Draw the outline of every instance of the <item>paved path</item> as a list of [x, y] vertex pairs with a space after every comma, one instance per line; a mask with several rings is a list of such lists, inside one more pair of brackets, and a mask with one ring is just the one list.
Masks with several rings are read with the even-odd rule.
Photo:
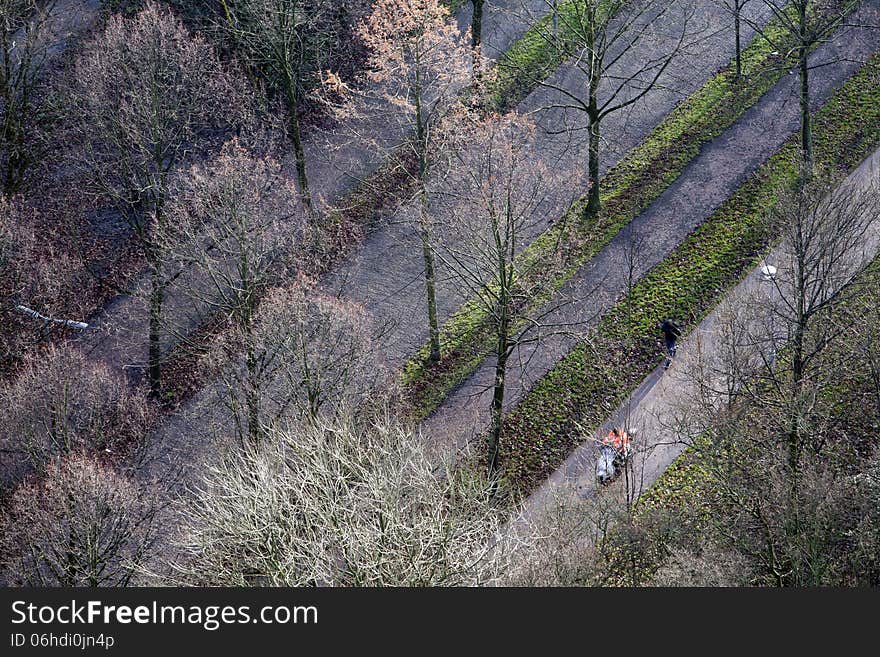
[[[784, 77], [733, 126], [703, 149], [699, 156], [688, 165], [679, 179], [596, 256], [582, 267], [561, 292], [561, 298], [569, 301], [552, 316], [561, 323], [580, 324], [585, 332], [595, 327], [600, 316], [626, 294], [631, 261], [635, 281], [664, 258], [746, 180], [799, 126], [798, 76], [792, 74]], [[494, 372], [494, 357], [489, 357], [472, 376], [450, 394], [432, 415], [423, 423], [423, 431], [429, 443], [440, 453], [452, 453], [487, 430]], [[835, 62], [814, 70], [812, 76], [813, 108], [820, 106], [840, 84], [880, 47], [880, 29], [862, 29], [836, 38], [816, 51], [810, 59], [813, 64]], [[506, 408], [510, 408], [582, 338], [578, 334], [554, 335], [541, 343], [526, 345], [515, 352], [509, 362]], [[866, 3], [859, 17], [863, 23], [876, 24], [880, 21], [880, 0]]]
[[[40, 51], [37, 57], [39, 65], [56, 59], [66, 52], [72, 43], [97, 22], [100, 15], [101, 0], [56, 0], [48, 4], [49, 8], [47, 29], [44, 33], [47, 45], [44, 50]], [[15, 38], [21, 38], [22, 31], [18, 31]]]
[[[378, 323], [388, 328], [384, 352], [389, 368], [400, 368], [428, 339], [427, 315], [421, 246], [418, 234], [402, 217], [391, 215], [386, 225], [370, 234], [363, 244], [324, 281], [327, 287], [368, 308]], [[733, 51], [730, 36], [718, 31], [729, 22], [727, 16], [714, 3], [696, 2], [698, 15], [693, 19], [693, 29], [712, 36], [704, 37], [687, 56], [676, 58], [660, 81], [662, 88], [624, 111], [610, 115], [603, 123], [604, 139], [601, 175], [605, 174], [629, 150], [638, 144], [683, 98], [696, 90], [718, 69], [730, 61]], [[535, 147], [544, 154], [550, 172], [565, 179], [574, 168], [584, 169], [587, 149], [581, 133], [575, 138], [538, 131]], [[678, 35], [670, 25], [682, 17], [684, 8], [668, 17], [657, 32], [622, 59], [608, 76], [618, 75], [642, 59], [668, 50]], [[553, 103], [557, 92], [541, 87], [527, 97], [518, 108], [522, 112], [533, 112], [544, 125], [553, 126], [579, 121], [581, 117], [566, 113], [536, 111]], [[465, 299], [465, 291], [459, 289], [453, 277], [438, 263], [437, 303], [441, 322], [457, 310]], [[551, 77], [552, 83], [577, 90], [583, 83], [574, 66], [567, 64]], [[522, 248], [549, 225], [535, 222], [523, 239]], [[630, 86], [623, 95], [634, 93], [636, 86]]]
[[[356, 253], [325, 279], [324, 285], [330, 288], [343, 288], [343, 296], [361, 304], [373, 314], [375, 321], [390, 326], [390, 338], [385, 353], [388, 365], [393, 369], [400, 366], [427, 338], [423, 309], [422, 263], [418, 244], [412, 230], [392, 219], [388, 225], [374, 231]], [[206, 456], [216, 450], [220, 437], [210, 435], [209, 427], [228, 427], [229, 423], [218, 400], [216, 387], [208, 386], [180, 411], [169, 417], [151, 439], [156, 460], [148, 472], [156, 476], [167, 469], [173, 469], [182, 464], [194, 464], [200, 461], [199, 453]], [[664, 102], [657, 100], [643, 106], [648, 115], [640, 124], [640, 129], [634, 128], [635, 123], [630, 117], [620, 117], [620, 124], [609, 119], [606, 134], [627, 147], [635, 145], [679, 100], [675, 94], [667, 94]], [[729, 60], [731, 54], [718, 43], [710, 45], [705, 45], [712, 53], [714, 67], [701, 70], [690, 81], [690, 88], [681, 91], [684, 95], [699, 87], [711, 71]], [[438, 299], [443, 316], [447, 316], [461, 303], [461, 296], [448, 278], [441, 284]], [[566, 168], [577, 156], [573, 152], [567, 160], [557, 160], [559, 175], [565, 175]], [[560, 146], [559, 139], [545, 134], [547, 148]], [[682, 61], [673, 71], [683, 76], [690, 65]], [[455, 415], [455, 405], [461, 398], [457, 396], [447, 407], [451, 415]], [[609, 156], [605, 164], [606, 169], [612, 165], [613, 156]], [[531, 97], [525, 102], [534, 104], [540, 101]], [[723, 20], [722, 14], [713, 14], [718, 21]], [[645, 53], [632, 53], [639, 57]], [[540, 89], [536, 94], [547, 93]]]
[[[376, 321], [392, 326], [392, 336], [386, 354], [390, 367], [399, 367], [424, 341], [427, 336], [423, 311], [422, 260], [413, 233], [391, 215], [387, 224], [373, 232], [354, 254], [322, 282], [330, 289], [343, 289], [344, 296], [360, 303], [374, 314]], [[180, 411], [169, 417], [151, 438], [151, 461], [143, 472], [145, 477], [167, 480], [180, 476], [186, 480], [219, 452], [228, 436], [214, 435], [209, 427], [229, 427], [229, 419], [218, 399], [218, 389], [209, 385]], [[620, 158], [621, 153], [635, 145], [670, 111], [681, 98], [699, 87], [712, 72], [729, 61], [731, 53], [727, 39], [716, 36], [715, 40], [708, 40], [701, 44], [703, 55], [699, 69], [689, 60], [683, 58], [670, 68], [668, 82], [688, 81], [675, 92], [661, 92], [649, 101], [635, 104], [631, 113], [610, 118], [606, 124], [606, 137], [617, 148], [608, 150], [604, 171]], [[555, 158], [560, 176], [584, 154], [571, 150], [571, 144], [556, 137], [543, 135], [545, 148], [567, 154], [566, 159]], [[440, 287], [439, 300], [443, 317], [448, 316], [463, 299], [448, 279]], [[705, 10], [706, 21], [719, 26], [725, 18], [715, 7], [700, 3]], [[541, 104], [544, 90], [538, 90], [526, 100], [525, 108], [533, 108]], [[648, 40], [645, 48], [663, 47], [663, 43]], [[632, 56], [645, 56], [644, 50]]]
[[[688, 442], [682, 439], [679, 428], [689, 406], [700, 398], [696, 372], [714, 377], [718, 389], [725, 389], [720, 380], [719, 342], [725, 315], [737, 312], [739, 317], [749, 316], [753, 327], [772, 320], [772, 300], [780, 298], [777, 286], [763, 279], [760, 270], [764, 261], [780, 268], [779, 280], [784, 280], [785, 244], [772, 251], [690, 334], [680, 341], [676, 363], [665, 373], [659, 368], [646, 378], [631, 396], [599, 430], [600, 434], [625, 423], [637, 431], [630, 498], [646, 490], [686, 448]], [[578, 447], [525, 503], [525, 517], [533, 521], [558, 505], [573, 507], [572, 501], [596, 499], [597, 489], [595, 481], [596, 446], [594, 442], [587, 442]], [[864, 188], [872, 184], [880, 193], [880, 148], [849, 176], [844, 184]], [[865, 263], [876, 257], [880, 248], [880, 217], [876, 217], [868, 232], [856, 260]], [[626, 501], [625, 482], [619, 480], [602, 492]]]
[[[132, 285], [134, 294], [116, 297], [88, 321], [92, 328], [80, 339], [80, 345], [88, 354], [110, 366], [127, 370], [133, 378], [139, 376], [147, 361], [147, 332], [148, 312], [144, 299], [150, 281], [144, 277]], [[342, 132], [326, 134], [318, 130], [314, 130], [304, 138], [312, 196], [332, 204], [372, 174], [383, 162], [382, 149], [365, 147]], [[206, 304], [195, 303], [179, 290], [200, 288], [197, 272], [190, 267], [166, 293], [164, 314], [171, 326], [162, 337], [163, 350], [168, 350], [179, 341], [179, 336], [188, 334], [202, 324], [212, 311]], [[510, 9], [520, 6], [520, 0], [498, 0], [490, 3], [484, 20], [486, 52], [490, 58], [502, 52], [528, 28]], [[388, 119], [388, 115], [376, 113], [372, 119], [357, 127], [358, 133], [369, 134], [388, 145], [400, 144], [401, 136], [397, 122]], [[387, 264], [383, 236], [379, 235], [362, 248], [363, 252], [374, 253]], [[463, 30], [469, 26], [470, 4], [459, 10], [458, 19]], [[287, 161], [285, 171], [291, 185], [295, 184], [295, 172], [292, 161]], [[539, 7], [544, 0], [526, 0], [527, 4]], [[343, 274], [331, 282], [331, 288], [347, 277]], [[405, 276], [409, 276], [408, 263]]]
[[[482, 36], [484, 55], [494, 60], [502, 54], [533, 25], [542, 17], [548, 13], [550, 5], [547, 0], [488, 0], [484, 6]], [[458, 12], [459, 23], [463, 30], [471, 26], [473, 4], [469, 0]]]

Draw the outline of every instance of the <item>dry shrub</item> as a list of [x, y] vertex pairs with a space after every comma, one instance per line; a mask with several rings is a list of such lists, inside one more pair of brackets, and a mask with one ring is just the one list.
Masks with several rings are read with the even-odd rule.
[[111, 371], [109, 367], [91, 361], [71, 346], [49, 347], [44, 353], [32, 355], [25, 360], [18, 376], [0, 388], [0, 446], [3, 456], [2, 474], [6, 486], [33, 469], [38, 469], [57, 455], [78, 452], [92, 455], [114, 453], [124, 446], [140, 443], [153, 422], [155, 411], [141, 390], [130, 386], [124, 377]]
[[46, 316], [80, 319], [77, 314], [83, 311], [79, 299], [90, 283], [90, 278], [81, 261], [66, 251], [58, 236], [40, 222], [37, 213], [19, 198], [7, 199], [0, 196], [0, 297], [3, 301], [0, 317], [0, 371], [7, 371], [17, 364], [32, 346], [48, 336], [48, 330], [58, 331], [58, 324], [48, 326], [16, 311], [15, 306], [20, 304], [37, 311]]
[[47, 466], [43, 479], [19, 487], [12, 496], [8, 508], [0, 520], [2, 556], [5, 577], [10, 584], [33, 586], [126, 586], [130, 583], [153, 543], [153, 520], [157, 507], [151, 494], [98, 460], [76, 452], [54, 460]]
[[195, 498], [184, 511], [188, 529], [181, 548], [185, 556], [176, 566], [180, 581], [192, 585], [376, 586], [473, 585], [496, 583], [506, 567], [507, 546], [497, 533], [505, 516], [493, 506], [488, 482], [438, 471], [412, 432], [388, 419], [359, 422], [349, 417], [270, 431], [257, 447], [234, 452], [219, 464], [208, 468]]

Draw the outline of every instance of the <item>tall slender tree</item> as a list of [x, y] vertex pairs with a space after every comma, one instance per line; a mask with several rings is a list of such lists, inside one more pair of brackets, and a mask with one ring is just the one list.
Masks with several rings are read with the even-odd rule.
[[548, 260], [534, 261], [518, 257], [524, 244], [554, 218], [565, 214], [577, 194], [576, 173], [562, 181], [553, 175], [534, 143], [534, 126], [525, 118], [513, 114], [501, 117], [493, 115], [461, 127], [465, 131], [460, 148], [456, 151], [450, 171], [438, 185], [436, 210], [442, 231], [438, 256], [461, 288], [485, 310], [493, 328], [495, 361], [487, 466], [490, 477], [494, 479], [498, 473], [508, 362], [515, 350], [527, 343], [540, 340], [557, 328], [548, 320], [557, 305], [534, 307], [530, 300], [552, 292], [550, 283], [536, 271]]
[[[463, 108], [461, 92], [471, 83], [474, 62], [468, 35], [462, 35], [446, 7], [438, 0], [376, 0], [371, 15], [360, 25], [359, 34], [369, 52], [366, 75], [356, 86], [343, 85], [337, 75], [326, 80], [327, 89], [343, 96], [344, 102], [336, 106], [336, 117], [352, 126], [356, 138], [371, 148], [381, 150], [409, 179], [419, 208], [417, 226], [423, 257], [431, 351], [430, 360], [437, 361], [442, 356], [436, 295], [436, 266], [430, 214], [429, 175], [432, 169], [443, 161], [442, 155], [456, 128], [452, 117]], [[368, 121], [370, 133], [361, 132], [365, 117], [382, 118], [383, 135], [372, 132], [378, 121]]]
[[[610, 114], [621, 111], [639, 101], [659, 86], [661, 76], [675, 57], [679, 55], [689, 35], [691, 9], [678, 12], [684, 5], [676, 0], [650, 0], [634, 3], [629, 0], [573, 0], [567, 3], [565, 11], [557, 11], [553, 0], [544, 0], [542, 10], [553, 11], [559, 23], [557, 28], [539, 20], [530, 7], [523, 5], [532, 22], [538, 26], [537, 37], [548, 47], [564, 54], [577, 53], [570, 63], [582, 85], [565, 85], [551, 78], [531, 80], [551, 92], [551, 100], [543, 106], [544, 110], [574, 111], [585, 116], [589, 133], [588, 160], [589, 186], [585, 216], [594, 216], [601, 208], [601, 190], [599, 178], [602, 121]], [[675, 25], [671, 28], [677, 36], [661, 52], [646, 50], [650, 54], [633, 57], [641, 45], [652, 38], [653, 27], [675, 15]], [[625, 70], [619, 66], [624, 60], [626, 64]]]
[[510, 566], [515, 541], [500, 531], [502, 519], [483, 478], [458, 476], [438, 470], [412, 432], [395, 417], [349, 417], [274, 430], [257, 447], [232, 454], [217, 465], [208, 467], [195, 499], [184, 510], [186, 529], [174, 568], [182, 584], [197, 585], [266, 586], [430, 586], [494, 584]]
[[18, 188], [28, 160], [26, 137], [33, 123], [35, 89], [47, 61], [47, 57], [53, 34], [55, 0], [43, 3], [32, 0], [0, 0], [0, 175], [2, 179], [2, 190], [8, 195]]
[[335, 3], [330, 0], [222, 0], [223, 13], [221, 23], [247, 61], [282, 99], [287, 109], [289, 134], [293, 145], [298, 182], [303, 203], [311, 210], [313, 206], [307, 170], [307, 163], [301, 128], [301, 117], [305, 95], [318, 80], [318, 73], [329, 65], [333, 42], [331, 18]]
[[[169, 204], [168, 213], [170, 219], [157, 235], [157, 240], [173, 270], [180, 273], [170, 285], [169, 290], [184, 300], [197, 316], [228, 317], [236, 340], [224, 366], [238, 359], [235, 349], [244, 349], [246, 380], [255, 379], [259, 356], [254, 352], [253, 325], [259, 299], [280, 279], [294, 262], [304, 240], [305, 213], [295, 191], [280, 174], [281, 166], [269, 157], [258, 157], [249, 153], [234, 139], [224, 149], [218, 158], [207, 164], [194, 165], [183, 179], [179, 192]], [[246, 398], [252, 415], [258, 414], [258, 402], [250, 392]], [[248, 424], [255, 439], [261, 425], [252, 417]], [[241, 389], [250, 390], [255, 387], [243, 385]]]
[[733, 21], [735, 51], [736, 73], [736, 78], [739, 79], [742, 74], [742, 27], [744, 20], [744, 13], [746, 6], [750, 4], [753, 0], [718, 0], [722, 8], [729, 14]]
[[148, 374], [152, 395], [160, 394], [162, 311], [167, 284], [166, 255], [155, 236], [167, 222], [166, 204], [170, 194], [173, 171], [196, 152], [210, 149], [217, 141], [247, 123], [247, 98], [222, 67], [216, 54], [202, 38], [190, 35], [182, 24], [167, 10], [151, 2], [131, 20], [112, 15], [105, 28], [76, 60], [65, 95], [69, 129], [77, 147], [71, 151], [71, 162], [86, 182], [86, 189], [101, 201], [111, 203], [131, 226], [145, 253], [150, 275], [148, 346]]
[[147, 486], [129, 478], [91, 457], [75, 453], [52, 462], [47, 469], [45, 478], [20, 486], [11, 497], [8, 510], [0, 520], [0, 544], [5, 577], [18, 585], [52, 587], [119, 587], [131, 585], [151, 554], [156, 535], [155, 519], [160, 506]]
[[[809, 173], [813, 162], [813, 148], [812, 119], [810, 109], [811, 92], [810, 73], [813, 67], [809, 61], [809, 54], [815, 47], [829, 39], [836, 31], [847, 23], [847, 17], [860, 5], [860, 0], [761, 0], [772, 13], [776, 23], [782, 26], [782, 34], [786, 43], [793, 41], [795, 45], [792, 53], [795, 55], [800, 84], [799, 92], [801, 127], [801, 148], [804, 161], [807, 165], [806, 172]], [[748, 23], [775, 47], [782, 52], [788, 52], [789, 48], [782, 45], [780, 37], [750, 19]], [[823, 67], [829, 62], [822, 62]]]

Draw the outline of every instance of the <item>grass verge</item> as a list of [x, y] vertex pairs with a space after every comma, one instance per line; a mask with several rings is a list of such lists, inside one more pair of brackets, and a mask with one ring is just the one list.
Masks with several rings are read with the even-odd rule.
[[[609, 566], [608, 583], [612, 585], [632, 585], [635, 581], [648, 583], [664, 563], [669, 552], [669, 546], [681, 541], [707, 535], [711, 530], [715, 513], [725, 508], [717, 496], [722, 483], [716, 480], [719, 454], [717, 445], [710, 434], [702, 434], [670, 465], [634, 505], [632, 521], [639, 532], [651, 536], [650, 547], [635, 557], [615, 549], [620, 543], [613, 529], [601, 547]], [[841, 378], [829, 382], [829, 386], [821, 391], [821, 398], [833, 414], [837, 430], [849, 438], [862, 437], [859, 453], [865, 456], [874, 451], [880, 433], [876, 413], [871, 413], [874, 383], [871, 372], [855, 368], [840, 370]], [[859, 302], [852, 307], [845, 303], [834, 311], [833, 322], [841, 326], [853, 326], [863, 318], [860, 305], [877, 301], [880, 288], [880, 256], [879, 254], [853, 284]], [[844, 332], [825, 348], [819, 357], [828, 367], [853, 358], [846, 346]], [[655, 531], [666, 526], [675, 526], [676, 532]]]
[[[635, 285], [630, 295], [612, 308], [601, 320], [592, 340], [575, 348], [534, 385], [528, 396], [505, 418], [501, 458], [508, 483], [516, 493], [526, 494], [555, 469], [581, 440], [578, 424], [594, 430], [663, 359], [656, 333], [657, 318], [671, 316], [682, 319], [690, 329], [756, 264], [760, 256], [776, 239], [766, 220], [766, 212], [773, 206], [779, 185], [796, 177], [800, 164], [799, 140], [796, 134], [674, 251]], [[876, 54], [814, 114], [815, 161], [844, 177], [872, 151], [880, 139], [880, 54]]]
[[[785, 74], [790, 64], [763, 38], [757, 38], [742, 52], [743, 76], [736, 80], [734, 61], [730, 63], [680, 104], [636, 147], [627, 154], [603, 179], [602, 212], [587, 226], [578, 220], [585, 201], [575, 206], [566, 218], [545, 231], [522, 254], [523, 259], [546, 262], [544, 266], [523, 268], [542, 272], [554, 280], [546, 295], [532, 300], [535, 306], [548, 302], [550, 295], [573, 277], [579, 267], [599, 252], [616, 234], [668, 188], [699, 153], [701, 148], [732, 125]], [[429, 363], [430, 345], [424, 345], [404, 367], [403, 377], [416, 421], [427, 417], [454, 388], [466, 379], [492, 350], [492, 331], [485, 311], [478, 303], [466, 302], [442, 327], [443, 356], [438, 364]], [[785, 30], [772, 21], [765, 30], [773, 43], [786, 42]], [[550, 265], [557, 259], [556, 248], [562, 244], [562, 266]], [[845, 0], [837, 0], [834, 9], [845, 4]]]

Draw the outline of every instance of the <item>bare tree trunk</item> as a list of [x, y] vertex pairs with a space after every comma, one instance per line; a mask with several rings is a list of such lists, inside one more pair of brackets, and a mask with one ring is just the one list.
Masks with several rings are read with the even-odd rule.
[[489, 478], [494, 479], [498, 472], [499, 450], [502, 427], [506, 372], [506, 366], [509, 348], [506, 312], [505, 317], [499, 326], [497, 347], [498, 351], [495, 372], [493, 395], [491, 410], [491, 428], [488, 438], [488, 454], [487, 461]]
[[589, 139], [588, 172], [590, 185], [586, 213], [587, 218], [596, 216], [601, 209], [599, 173], [600, 141], [600, 126], [601, 118], [598, 106], [598, 88], [601, 81], [601, 74], [602, 68], [601, 61], [594, 49], [595, 45], [591, 34], [588, 43], [588, 55], [591, 59], [591, 73], [588, 80], [589, 90], [588, 112], [589, 124]]
[[[156, 399], [160, 399], [161, 389], [161, 349], [160, 336], [165, 287], [162, 268], [163, 260], [162, 246], [154, 239], [148, 238], [146, 244], [147, 258], [151, 271], [151, 286], [149, 302], [148, 355], [148, 376], [150, 395]], [[154, 192], [153, 197], [155, 206], [154, 219], [154, 231], [158, 234], [163, 229], [163, 200], [161, 192]], [[165, 176], [163, 172], [160, 176], [160, 186], [164, 188]], [[161, 163], [161, 156], [157, 154], [156, 161]], [[147, 227], [142, 225], [139, 230], [146, 231]]]
[[808, 57], [808, 50], [806, 46], [800, 47], [800, 80], [801, 84], [800, 95], [801, 123], [801, 135], [803, 158], [809, 171], [812, 165], [813, 157], [812, 130], [812, 121], [810, 113], [810, 99]]
[[[800, 442], [800, 404], [805, 374], [805, 340], [809, 319], [806, 312], [807, 292], [806, 278], [807, 270], [805, 238], [803, 228], [799, 223], [794, 236], [796, 257], [794, 277], [794, 333], [791, 339], [791, 383], [787, 437], [788, 443], [788, 467], [789, 485], [788, 496], [789, 518], [796, 520], [799, 484], [799, 469], [801, 457]], [[791, 536], [797, 536], [799, 532], [796, 524]]]
[[[590, 115], [588, 169], [590, 186], [586, 211], [586, 217], [593, 217], [597, 215], [601, 209], [599, 173], [600, 141], [600, 121], [598, 117], [598, 112], [595, 112], [591, 109]], [[592, 108], [595, 108], [595, 97], [593, 94], [590, 104]]]
[[7, 149], [7, 156], [3, 180], [3, 190], [7, 195], [11, 195], [18, 190], [28, 160], [24, 154], [24, 123], [27, 119], [27, 113], [30, 109], [27, 89], [25, 89], [20, 102], [15, 98], [13, 90], [7, 89], [4, 95], [5, 112], [3, 129], [3, 147]]
[[471, 0], [473, 5], [472, 34], [472, 46], [475, 52], [482, 46], [482, 23], [484, 4], [484, 0]]
[[[289, 122], [294, 151], [298, 181], [301, 199], [304, 205], [310, 212], [313, 208], [307, 173], [306, 160], [301, 130], [298, 101], [295, 90], [288, 87], [288, 110], [290, 114]], [[288, 80], [288, 85], [295, 84]]]
[[243, 331], [247, 341], [245, 362], [247, 374], [245, 397], [248, 417], [248, 437], [254, 445], [260, 440], [262, 427], [260, 402], [262, 393], [260, 384], [257, 357], [254, 346], [255, 342], [252, 323], [257, 292], [252, 277], [253, 273], [248, 258], [247, 251], [243, 249], [239, 257], [238, 267], [242, 290], [245, 296], [239, 303], [239, 324]]
[[482, 74], [481, 49], [482, 51], [482, 25], [484, 4], [484, 0], [472, 0], [473, 6], [472, 31], [472, 51], [473, 55], [472, 72], [473, 79], [475, 86], [479, 84]]
[[813, 42], [808, 31], [808, 8], [810, 4], [808, 0], [802, 0], [796, 3], [798, 14], [797, 31], [800, 86], [801, 138], [802, 155], [806, 166], [806, 174], [809, 175], [812, 165], [813, 158], [812, 135], [812, 128], [810, 112], [810, 99], [808, 58], [810, 47]]
[[[496, 347], [497, 355], [491, 411], [491, 428], [488, 440], [488, 477], [493, 480], [498, 471], [499, 449], [502, 428], [506, 373], [506, 366], [509, 355], [510, 346], [509, 287], [508, 264], [504, 259], [505, 253], [502, 249], [499, 254], [501, 258], [499, 265], [499, 276], [500, 288], [499, 309], [500, 315], [496, 333], [497, 341]], [[514, 248], [513, 240], [511, 240], [511, 257], [513, 256]]]
[[[260, 441], [261, 433], [260, 402], [261, 395], [257, 380], [258, 376], [256, 357], [252, 342], [247, 347], [246, 359], [247, 377], [247, 388], [245, 392], [245, 402], [247, 407], [248, 419], [248, 435], [252, 443], [255, 444]], [[248, 330], [248, 338], [251, 342], [253, 339]]]
[[151, 288], [149, 304], [148, 359], [148, 375], [150, 394], [157, 399], [161, 396], [161, 351], [160, 338], [161, 316], [164, 294], [164, 288], [161, 278], [161, 266], [158, 255], [154, 253], [150, 256], [151, 262]]
[[430, 340], [431, 350], [429, 360], [434, 363], [440, 360], [441, 354], [440, 335], [436, 299], [436, 278], [434, 254], [431, 242], [428, 219], [427, 196], [423, 187], [422, 196], [422, 206], [420, 212], [420, 229], [425, 269], [425, 280], [426, 284]]
[[421, 78], [417, 68], [416, 85], [413, 93], [416, 113], [415, 117], [418, 145], [420, 198], [420, 235], [422, 243], [424, 263], [429, 325], [430, 351], [429, 362], [438, 362], [441, 357], [440, 335], [436, 299], [436, 284], [435, 261], [430, 232], [427, 184], [428, 166], [428, 143], [427, 130], [422, 112], [422, 99]]
[[741, 54], [742, 50], [741, 43], [741, 16], [742, 6], [741, 2], [737, 0], [735, 7], [734, 21], [735, 41], [736, 69], [736, 79], [740, 78], [742, 74], [742, 67]]

